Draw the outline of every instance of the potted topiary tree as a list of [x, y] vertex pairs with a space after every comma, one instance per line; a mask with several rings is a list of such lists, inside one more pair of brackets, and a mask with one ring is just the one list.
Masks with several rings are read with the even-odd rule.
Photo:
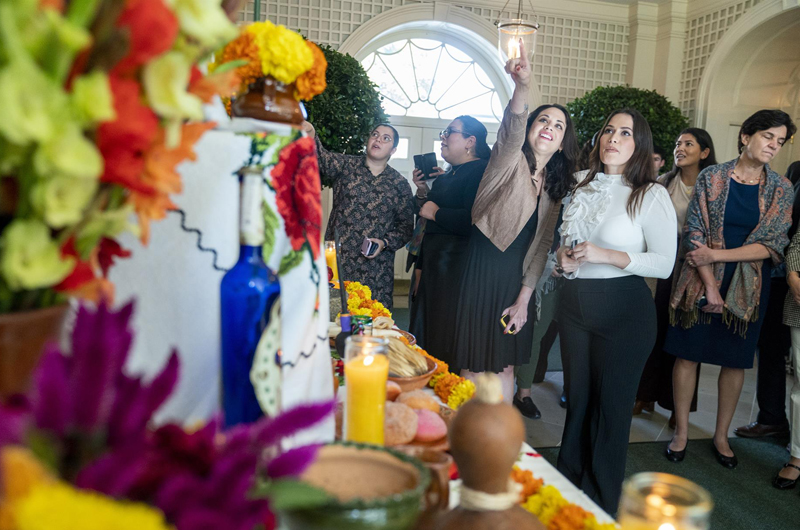
[[376, 123], [387, 122], [388, 118], [381, 105], [382, 98], [376, 89], [376, 85], [370, 80], [365, 70], [357, 60], [348, 54], [342, 54], [326, 44], [321, 47], [328, 64], [326, 75], [327, 89], [311, 101], [305, 103], [309, 121], [315, 125], [316, 132], [327, 149], [333, 152], [351, 154], [358, 154], [362, 152], [367, 137]]
[[[566, 105], [573, 119], [580, 146], [590, 139], [602, 126], [606, 117], [614, 110], [627, 107], [636, 109], [647, 119], [652, 131], [654, 144], [668, 153], [672, 152], [676, 138], [682, 130], [689, 126], [688, 121], [677, 107], [672, 104], [666, 97], [653, 90], [644, 90], [627, 86], [601, 86]], [[666, 170], [672, 166], [672, 157], [667, 157]]]

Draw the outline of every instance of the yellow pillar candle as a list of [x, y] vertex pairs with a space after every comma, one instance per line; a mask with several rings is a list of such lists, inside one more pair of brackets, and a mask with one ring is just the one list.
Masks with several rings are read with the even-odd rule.
[[325, 241], [325, 254], [327, 267], [332, 270], [332, 275], [331, 281], [338, 282], [338, 269], [337, 265], [336, 256], [335, 243], [332, 241]]
[[344, 369], [346, 391], [344, 433], [345, 440], [380, 445], [384, 444], [384, 415], [389, 362], [385, 354], [387, 350], [387, 340], [366, 336], [353, 336], [347, 338]]

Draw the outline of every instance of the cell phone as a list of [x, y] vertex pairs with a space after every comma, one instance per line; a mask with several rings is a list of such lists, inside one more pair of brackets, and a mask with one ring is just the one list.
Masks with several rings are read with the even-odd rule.
[[[507, 323], [507, 315], [503, 315], [500, 320], [501, 326], [502, 326], [504, 330], [508, 324]], [[515, 333], [516, 329], [515, 330], [515, 325], [512, 325], [511, 329], [509, 331], [511, 334]]]
[[415, 168], [419, 170], [423, 173], [422, 180], [429, 180], [434, 178], [438, 175], [430, 175], [434, 170], [433, 168], [437, 166], [437, 159], [435, 153], [432, 152], [419, 155], [414, 155]]
[[708, 304], [708, 301], [706, 297], [704, 296], [702, 296], [697, 302], [697, 308], [699, 309], [703, 307]]
[[367, 257], [371, 257], [376, 252], [378, 248], [378, 244], [372, 241], [367, 238], [363, 240], [361, 251], [363, 255]]

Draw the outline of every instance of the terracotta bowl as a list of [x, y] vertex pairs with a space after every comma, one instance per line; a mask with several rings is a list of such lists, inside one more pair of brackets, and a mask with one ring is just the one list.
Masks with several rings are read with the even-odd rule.
[[403, 453], [382, 447], [344, 442], [327, 445], [320, 449], [316, 460], [302, 475], [301, 480], [327, 492], [332, 497], [325, 505], [314, 508], [281, 512], [282, 520], [290, 530], [351, 530], [404, 530], [413, 528], [420, 513], [421, 501], [430, 483], [430, 475], [427, 469], [417, 460]]
[[406, 392], [424, 388], [428, 383], [432, 377], [437, 367], [437, 363], [426, 357], [428, 367], [428, 371], [424, 374], [412, 377], [397, 377], [389, 376], [388, 380], [395, 382], [401, 387], [402, 392]]

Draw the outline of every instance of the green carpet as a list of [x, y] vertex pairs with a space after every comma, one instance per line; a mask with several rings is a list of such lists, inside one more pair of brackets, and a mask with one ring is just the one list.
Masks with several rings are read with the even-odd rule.
[[[789, 456], [786, 450], [787, 438], [745, 439], [736, 438], [729, 441], [740, 462], [736, 469], [730, 471], [718, 464], [713, 453], [711, 440], [690, 440], [685, 461], [674, 465], [663, 457], [665, 443], [637, 443], [629, 445], [626, 476], [645, 471], [666, 472], [686, 478], [706, 488], [711, 494], [715, 504], [711, 526], [711, 530], [800, 530], [800, 495], [798, 489], [781, 491], [772, 487], [771, 480]], [[541, 454], [555, 466], [559, 448], [540, 449]]]

